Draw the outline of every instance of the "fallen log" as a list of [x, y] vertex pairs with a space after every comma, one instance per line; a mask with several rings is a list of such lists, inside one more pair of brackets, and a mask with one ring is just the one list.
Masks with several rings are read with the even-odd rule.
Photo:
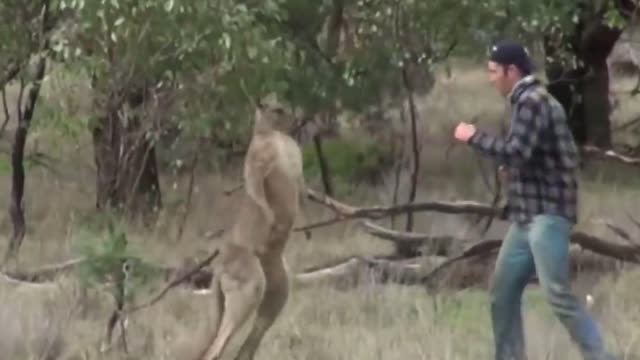
[[324, 194], [321, 194], [309, 188], [306, 191], [307, 198], [332, 210], [335, 214], [335, 218], [318, 222], [295, 228], [294, 231], [307, 231], [311, 229], [334, 224], [342, 221], [367, 218], [365, 219], [375, 220], [409, 212], [436, 212], [448, 214], [471, 214], [483, 217], [495, 217], [501, 215], [501, 208], [495, 208], [479, 202], [465, 200], [452, 202], [442, 201], [428, 201], [408, 203], [391, 206], [386, 206], [356, 207], [343, 203]]
[[[369, 221], [363, 221], [363, 227], [370, 234], [384, 240], [409, 243], [417, 247], [425, 247], [431, 250], [426, 253], [433, 255], [427, 263], [435, 266], [425, 273], [425, 267], [415, 263], [408, 265], [396, 256], [390, 255], [375, 258], [355, 257], [325, 268], [304, 271], [293, 276], [296, 282], [302, 284], [309, 284], [326, 279], [352, 276], [354, 271], [359, 272], [363, 269], [375, 270], [379, 279], [401, 282], [428, 284], [440, 274], [444, 269], [464, 260], [477, 257], [482, 266], [486, 266], [485, 258], [491, 257], [500, 246], [501, 240], [496, 239], [479, 242], [447, 235], [441, 236], [403, 232], [385, 228]], [[442, 201], [419, 202], [395, 206], [356, 207], [340, 202], [325, 195], [319, 194], [311, 189], [307, 189], [307, 197], [329, 208], [336, 214], [336, 221], [359, 219], [377, 219], [407, 211], [433, 211], [454, 214], [474, 214], [482, 216], [496, 216], [501, 210], [485, 204], [469, 201], [446, 202]], [[582, 248], [605, 257], [610, 257], [612, 261], [620, 261], [640, 263], [640, 247], [636, 244], [623, 244], [611, 242], [583, 232], [574, 232], [571, 237], [571, 242], [578, 245]], [[7, 277], [14, 280], [34, 283], [52, 281], [56, 274], [72, 268], [85, 260], [76, 259], [65, 263], [46, 267], [30, 272], [2, 273]], [[196, 289], [208, 288], [213, 274], [209, 270], [199, 269], [185, 279], [184, 283]], [[138, 259], [140, 263], [163, 274], [166, 282], [184, 272], [183, 268], [168, 267], [145, 263]], [[452, 256], [456, 247], [463, 247], [472, 243], [457, 256]], [[305, 226], [295, 231], [304, 231], [313, 226]], [[416, 259], [403, 259], [410, 262]]]
[[29, 282], [13, 278], [3, 273], [0, 273], [0, 285], [7, 285], [12, 288], [23, 287], [21, 288], [42, 289], [52, 289], [57, 287], [57, 284], [52, 282]]
[[[175, 267], [155, 264], [147, 262], [139, 258], [130, 256], [120, 259], [122, 262], [126, 262], [130, 266], [133, 264], [148, 269], [157, 274], [166, 281], [172, 281], [177, 278], [180, 278], [187, 274], [180, 282], [195, 289], [203, 289], [209, 287], [213, 275], [211, 271], [198, 265], [194, 258], [182, 259], [181, 266]], [[44, 266], [36, 269], [23, 271], [14, 271], [0, 270], [1, 277], [8, 282], [15, 284], [21, 283], [28, 284], [37, 284], [53, 282], [59, 276], [64, 273], [74, 271], [77, 267], [92, 259], [86, 257], [82, 257], [58, 263]], [[226, 229], [220, 229], [214, 232], [209, 232], [203, 235], [208, 239], [212, 239], [220, 237], [224, 235]]]
[[579, 245], [583, 248], [602, 255], [607, 256], [623, 261], [636, 263], [640, 263], [640, 247], [634, 244], [623, 244], [606, 241], [595, 236], [582, 232], [573, 232], [571, 236], [571, 242]]
[[[360, 286], [390, 283], [411, 286], [420, 286], [430, 291], [437, 291], [445, 288], [449, 290], [461, 290], [469, 288], [487, 289], [493, 270], [497, 253], [496, 240], [491, 240], [476, 244], [466, 252], [464, 257], [450, 259], [440, 256], [424, 256], [410, 259], [398, 260], [383, 259], [374, 257], [352, 256], [340, 262], [297, 273], [293, 277], [294, 284], [302, 287], [325, 284], [344, 290]], [[570, 251], [570, 276], [574, 280], [582, 273], [606, 274], [619, 271], [623, 264], [618, 260], [585, 251], [574, 245]], [[533, 274], [530, 280], [531, 285], [537, 283], [537, 277]]]
[[[582, 249], [589, 250], [606, 258], [611, 258], [615, 260], [635, 263], [640, 265], [640, 247], [635, 244], [628, 245], [609, 242], [588, 234], [581, 232], [575, 232], [571, 234], [570, 242], [577, 245]], [[459, 255], [451, 258], [444, 262], [421, 280], [423, 283], [428, 283], [440, 272], [453, 263], [473, 257], [487, 255], [498, 250], [502, 243], [502, 240], [496, 239], [479, 242], [473, 245], [468, 248]], [[369, 233], [375, 236], [377, 235], [385, 239], [393, 239], [397, 241], [402, 241], [407, 239], [429, 241], [434, 239], [427, 236], [418, 234], [413, 235], [388, 229], [374, 224], [368, 223], [369, 226], [373, 225], [375, 230]], [[463, 243], [468, 241], [451, 237], [449, 240], [453, 243]], [[450, 249], [453, 244], [449, 244]], [[592, 262], [588, 264], [594, 265]]]
[[424, 257], [401, 260], [392, 260], [375, 257], [353, 256], [339, 262], [298, 273], [293, 276], [294, 284], [303, 286], [310, 285], [329, 284], [344, 289], [360, 285], [364, 283], [381, 283], [420, 284], [420, 278], [427, 274], [428, 270], [445, 261], [444, 257]]
[[458, 238], [450, 235], [442, 235], [436, 236], [427, 234], [401, 231], [389, 229], [369, 221], [361, 221], [361, 226], [366, 233], [377, 238], [393, 242], [410, 248], [412, 252], [421, 253], [424, 255], [449, 256], [452, 252], [454, 248], [463, 248], [465, 244], [471, 243], [471, 240]]
[[612, 150], [603, 150], [596, 147], [590, 146], [585, 146], [581, 148], [583, 154], [595, 158], [615, 160], [620, 163], [632, 166], [640, 166], [640, 158], [635, 158], [620, 154]]
[[67, 271], [73, 270], [77, 266], [87, 261], [87, 258], [77, 258], [60, 263], [51, 265], [46, 265], [36, 269], [22, 272], [16, 271], [4, 271], [0, 272], [6, 279], [18, 283], [18, 282], [33, 283], [32, 284], [49, 282], [53, 281], [55, 277]]
[[151, 306], [159, 301], [168, 293], [170, 289], [184, 283], [186, 283], [200, 272], [206, 266], [210, 265], [214, 258], [216, 258], [219, 254], [219, 249], [215, 249], [204, 259], [192, 266], [187, 267], [181, 270], [179, 274], [176, 273], [171, 281], [158, 292], [147, 300], [139, 304], [128, 307], [123, 310], [124, 314], [130, 314], [141, 310]]
[[[501, 210], [482, 203], [469, 201], [447, 202], [436, 201], [428, 202], [420, 202], [395, 206], [376, 206], [360, 208], [340, 202], [326, 195], [317, 193], [311, 189], [307, 189], [307, 194], [309, 198], [335, 211], [338, 221], [357, 219], [378, 219], [405, 211], [436, 211], [451, 214], [471, 213], [481, 216], [496, 216]], [[574, 232], [571, 236], [571, 241], [587, 249], [605, 256], [609, 256], [619, 260], [640, 263], [640, 247], [634, 244], [622, 244], [611, 242], [583, 232]], [[398, 241], [424, 239], [434, 239], [423, 235], [401, 233], [375, 226], [374, 233], [384, 233], [386, 239], [394, 239]], [[301, 227], [306, 230], [312, 225]], [[499, 247], [499, 242], [494, 246]]]
[[[417, 247], [425, 246], [430, 249], [435, 249], [436, 252], [429, 254], [445, 256], [450, 255], [451, 246], [471, 243], [474, 240], [458, 238], [451, 236], [432, 236], [427, 234], [411, 233], [393, 230], [386, 228], [365, 220], [362, 224], [367, 233], [378, 238], [395, 242], [405, 242]], [[572, 233], [570, 241], [585, 249], [604, 256], [608, 256], [618, 260], [631, 262], [640, 263], [640, 246], [634, 243], [626, 244], [616, 243], [602, 239], [586, 233], [577, 231]], [[490, 245], [491, 249], [485, 249], [487, 251], [499, 248], [502, 240], [492, 240], [486, 243]]]
[[[7, 282], [14, 284], [23, 284], [28, 285], [53, 283], [62, 274], [73, 272], [78, 266], [90, 260], [86, 258], [79, 258], [60, 263], [43, 266], [37, 269], [22, 271], [0, 271], [0, 277]], [[158, 274], [166, 281], [182, 276], [189, 267], [182, 266], [176, 267], [152, 264], [136, 258], [129, 258], [134, 260], [139, 264], [149, 269]], [[196, 289], [207, 287], [211, 280], [212, 276], [212, 271], [205, 269], [199, 269], [191, 273], [181, 282]]]
[[[487, 262], [493, 262], [502, 240], [494, 239], [472, 244], [459, 255], [444, 260], [440, 257], [440, 263], [425, 274], [424, 267], [404, 266], [389, 261], [372, 260], [360, 257], [350, 259], [343, 263], [296, 275], [296, 281], [305, 285], [315, 281], [340, 280], [341, 282], [356, 283], [357, 274], [367, 269], [383, 276], [373, 276], [383, 282], [389, 279], [400, 279], [399, 283], [418, 283], [432, 289], [437, 279], [443, 280], [450, 286], [463, 288], [487, 279]], [[574, 273], [582, 271], [613, 271], [619, 268], [619, 261], [640, 263], [640, 247], [637, 243], [621, 244], [607, 241], [586, 233], [577, 231], [571, 234], [570, 243], [577, 245], [579, 249], [572, 249], [571, 268]], [[470, 239], [463, 239], [452, 236], [438, 236], [393, 230], [376, 224], [370, 221], [361, 221], [361, 225], [367, 233], [380, 239], [407, 244], [415, 248], [426, 247], [429, 255], [450, 256], [454, 247], [470, 243]], [[362, 218], [379, 217], [392, 207], [384, 207], [358, 208], [339, 202], [324, 195], [319, 196], [311, 191], [311, 198], [330, 208], [337, 213], [337, 219]], [[448, 209], [453, 213], [460, 210], [480, 210], [480, 215], [488, 215], [495, 210], [490, 207], [475, 203], [470, 207], [459, 207], [457, 203]], [[461, 270], [458, 265], [456, 271], [448, 271], [447, 281], [439, 276], [445, 269], [465, 260], [467, 270]], [[609, 225], [618, 235], [630, 242], [629, 235], [620, 229]], [[479, 258], [484, 260], [468, 262], [472, 258]], [[592, 252], [585, 257], [583, 249]], [[596, 254], [600, 255], [596, 262], [592, 256]], [[394, 208], [406, 208], [402, 206]]]

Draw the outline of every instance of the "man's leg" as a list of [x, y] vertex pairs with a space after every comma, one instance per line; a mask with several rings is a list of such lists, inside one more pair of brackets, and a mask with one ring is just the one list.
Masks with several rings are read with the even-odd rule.
[[540, 215], [534, 218], [530, 231], [530, 244], [539, 280], [553, 311], [570, 333], [571, 337], [578, 345], [585, 359], [594, 360], [611, 359], [605, 354], [600, 332], [597, 325], [593, 319], [585, 310], [571, 290], [569, 278], [569, 241], [571, 230], [571, 223], [560, 216]]
[[492, 326], [495, 343], [495, 359], [500, 360], [522, 360], [526, 359], [523, 325], [521, 311], [521, 298], [526, 285], [534, 270], [534, 264], [527, 237], [527, 225], [512, 224], [506, 235], [498, 255], [492, 280], [491, 293], [491, 312]]

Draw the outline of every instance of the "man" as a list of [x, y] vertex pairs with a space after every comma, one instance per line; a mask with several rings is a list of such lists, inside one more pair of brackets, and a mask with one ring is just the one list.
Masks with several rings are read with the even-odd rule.
[[513, 222], [498, 253], [491, 291], [491, 318], [495, 342], [496, 360], [526, 359], [521, 309], [521, 298], [528, 279], [536, 271], [542, 287], [555, 314], [564, 325], [586, 360], [612, 359], [605, 351], [598, 326], [571, 292], [568, 274], [569, 240], [572, 227], [577, 221], [577, 179], [578, 151], [568, 126], [563, 108], [546, 90], [543, 85], [533, 74], [534, 66], [525, 47], [515, 41], [505, 40], [492, 46], [488, 63], [489, 80], [511, 104], [512, 110], [510, 131], [505, 138], [495, 137], [478, 129], [474, 125], [462, 122], [455, 129], [454, 138], [493, 158], [508, 174], [508, 195], [503, 217]]

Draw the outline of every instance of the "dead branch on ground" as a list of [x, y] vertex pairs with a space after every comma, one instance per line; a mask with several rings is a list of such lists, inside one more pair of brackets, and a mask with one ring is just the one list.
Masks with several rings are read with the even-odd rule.
[[[378, 238], [394, 242], [401, 242], [410, 244], [415, 247], [425, 247], [436, 251], [429, 252], [430, 255], [450, 256], [454, 245], [460, 246], [466, 244], [474, 243], [473, 239], [464, 239], [446, 235], [442, 236], [436, 236], [425, 234], [402, 232], [393, 230], [365, 221], [363, 225], [367, 233]], [[628, 233], [617, 226], [607, 223], [607, 226], [618, 235], [629, 242], [629, 244], [622, 244], [602, 239], [584, 232], [576, 231], [571, 234], [570, 242], [577, 245], [586, 250], [621, 261], [636, 263], [640, 264], [640, 242], [632, 239]], [[502, 240], [485, 240], [497, 249], [500, 245]]]
[[[392, 268], [396, 270], [395, 276], [386, 276], [382, 278], [395, 278], [410, 279], [410, 283], [418, 283], [431, 287], [434, 280], [447, 268], [459, 262], [473, 258], [488, 258], [497, 252], [503, 240], [495, 239], [478, 242], [468, 239], [459, 239], [452, 236], [437, 236], [392, 230], [368, 221], [363, 221], [362, 225], [367, 233], [381, 239], [412, 246], [416, 248], [425, 246], [430, 249], [428, 256], [438, 255], [446, 258], [428, 273], [407, 275], [407, 272], [416, 270], [415, 266], [398, 268], [387, 259], [372, 266], [371, 260], [360, 257], [354, 258], [340, 264], [301, 273], [296, 278], [299, 283], [304, 283], [348, 276], [353, 276], [354, 272], [360, 272], [365, 265], [369, 268], [375, 268], [385, 274], [393, 273]], [[434, 211], [452, 214], [470, 213], [482, 216], [494, 216], [499, 210], [488, 205], [474, 202], [422, 202], [393, 206], [355, 207], [318, 193], [308, 188], [306, 193], [310, 199], [330, 209], [336, 214], [335, 218], [324, 222], [324, 225], [354, 219], [380, 219], [404, 211], [408, 208], [418, 211]], [[638, 243], [624, 244], [608, 241], [584, 232], [576, 231], [571, 234], [571, 243], [600, 256], [602, 261], [609, 263], [624, 262], [640, 264], [640, 247]], [[460, 246], [466, 243], [473, 243], [458, 255], [452, 255], [454, 245]], [[617, 234], [630, 242], [630, 234], [610, 225], [609, 229], [615, 229]], [[312, 227], [319, 227], [320, 222], [297, 229], [308, 229]], [[574, 258], [573, 262], [580, 262]]]
[[[464, 239], [448, 235], [438, 236], [393, 230], [377, 224], [372, 221], [408, 211], [429, 211], [450, 214], [474, 214], [485, 217], [499, 215], [500, 211], [487, 204], [471, 201], [427, 201], [391, 206], [377, 206], [359, 207], [347, 204], [308, 188], [305, 193], [309, 199], [331, 210], [336, 218], [297, 228], [295, 232], [348, 220], [360, 220], [363, 229], [370, 235], [377, 238], [414, 247], [419, 256], [408, 258], [397, 255], [355, 256], [330, 264], [304, 270], [293, 276], [295, 283], [305, 285], [328, 281], [348, 284], [363, 276], [375, 282], [388, 282], [424, 286], [428, 289], [433, 289], [435, 284], [444, 282], [450, 287], [466, 287], [485, 283], [492, 270], [491, 262], [502, 243], [502, 239], [492, 239], [479, 242], [475, 239]], [[571, 267], [575, 271], [616, 271], [622, 263], [640, 264], [640, 247], [627, 232], [616, 226], [609, 226], [618, 236], [627, 239], [627, 243], [619, 243], [603, 239], [593, 235], [578, 231], [572, 233]], [[185, 283], [197, 288], [208, 287], [213, 276], [212, 272], [203, 269], [216, 254], [212, 254], [190, 270], [159, 266], [151, 264], [146, 265], [164, 273], [166, 280], [172, 279], [166, 287], [148, 301], [121, 311], [123, 313], [131, 313], [155, 304], [173, 287]], [[77, 259], [64, 264], [26, 273], [4, 274], [12, 278], [28, 282], [50, 281], [56, 274], [85, 260]]]
[[226, 189], [222, 192], [226, 195], [229, 196], [238, 191], [242, 189], [244, 185], [244, 182], [241, 182], [241, 183], [234, 186], [228, 189]]
[[[455, 201], [451, 202], [439, 201], [427, 201], [404, 204], [393, 206], [380, 206], [358, 207], [343, 203], [324, 194], [321, 194], [307, 187], [307, 198], [332, 210], [336, 216], [332, 219], [321, 221], [295, 228], [294, 231], [307, 231], [311, 229], [334, 224], [339, 222], [358, 219], [378, 220], [395, 214], [399, 214], [409, 211], [428, 211], [449, 214], [473, 214], [486, 217], [499, 215], [501, 210], [482, 203], [471, 201]], [[637, 245], [628, 245], [611, 242], [583, 232], [574, 232], [571, 237], [571, 242], [576, 244], [587, 250], [622, 261], [640, 263], [640, 250]], [[389, 240], [412, 242], [416, 245], [421, 242], [445, 242], [449, 237], [437, 237], [412, 233], [402, 233], [369, 223], [365, 228], [373, 235]], [[460, 242], [453, 237], [450, 237], [452, 243]], [[500, 243], [495, 243], [497, 248]]]
[[[26, 285], [37, 284], [45, 284], [55, 282], [57, 278], [66, 273], [71, 273], [78, 266], [92, 259], [82, 257], [70, 260], [60, 263], [43, 266], [33, 270], [11, 271], [0, 271], [0, 275], [6, 280], [17, 284], [21, 283]], [[185, 268], [178, 266], [169, 266], [150, 263], [140, 259], [136, 259], [142, 267], [148, 268], [157, 273], [164, 279], [170, 279], [179, 276], [185, 272]], [[206, 286], [206, 282], [210, 281], [212, 275], [210, 271], [200, 269], [191, 275], [185, 280], [180, 283], [188, 285], [195, 288]], [[210, 237], [217, 237], [218, 234], [214, 234]], [[132, 258], [122, 260], [134, 260]]]
[[423, 212], [428, 211], [449, 214], [474, 214], [480, 216], [495, 216], [500, 214], [500, 210], [492, 208], [485, 204], [473, 201], [456, 201], [452, 202], [440, 201], [427, 201], [408, 203], [391, 206], [385, 206], [355, 207], [341, 202], [326, 195], [320, 194], [308, 187], [306, 192], [309, 199], [330, 209], [336, 214], [333, 219], [325, 220], [295, 228], [294, 231], [304, 231], [329, 225], [344, 221], [356, 219], [365, 219], [375, 220], [409, 212]]
[[[303, 287], [321, 284], [329, 284], [339, 289], [348, 289], [359, 285], [392, 283], [409, 286], [419, 286], [428, 291], [435, 291], [445, 288], [449, 290], [460, 290], [468, 288], [485, 288], [493, 271], [493, 267], [500, 242], [499, 240], [490, 240], [478, 243], [472, 246], [461, 255], [449, 259], [443, 256], [421, 256], [416, 258], [395, 260], [380, 256], [351, 256], [338, 262], [319, 266], [297, 273], [293, 279], [295, 285]], [[619, 261], [593, 253], [585, 252], [578, 247], [572, 247], [570, 251], [570, 276], [575, 279], [581, 273], [609, 273], [617, 271], [621, 268]], [[530, 283], [536, 283], [537, 279], [535, 275], [531, 278]]]
[[583, 153], [590, 156], [605, 159], [615, 160], [621, 163], [633, 166], [640, 166], [640, 158], [636, 158], [623, 155], [616, 152], [612, 150], [603, 150], [599, 148], [591, 146], [583, 146], [582, 149]]
[[215, 249], [205, 258], [196, 264], [193, 268], [184, 270], [180, 273], [154, 296], [150, 297], [150, 299], [139, 304], [127, 308], [122, 312], [124, 315], [131, 314], [154, 305], [158, 302], [167, 294], [169, 290], [187, 281], [199, 272], [206, 266], [210, 265], [213, 260], [219, 255], [219, 249]]
[[451, 254], [453, 244], [460, 246], [468, 242], [467, 240], [459, 239], [450, 235], [442, 235], [438, 236], [413, 232], [398, 231], [384, 227], [369, 221], [362, 221], [361, 226], [365, 232], [379, 239], [390, 241], [398, 246], [399, 245], [409, 248], [412, 253], [419, 253], [437, 256], [447, 256]]

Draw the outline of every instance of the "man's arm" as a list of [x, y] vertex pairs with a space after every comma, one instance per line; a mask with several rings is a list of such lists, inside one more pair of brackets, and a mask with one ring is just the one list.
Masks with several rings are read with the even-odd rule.
[[506, 165], [508, 167], [518, 167], [529, 159], [539, 139], [541, 131], [544, 127], [548, 120], [545, 113], [544, 105], [531, 99], [526, 99], [525, 101], [517, 105], [510, 131], [506, 138], [495, 137], [480, 130], [477, 130], [468, 142], [472, 147], [494, 158], [498, 163]]

